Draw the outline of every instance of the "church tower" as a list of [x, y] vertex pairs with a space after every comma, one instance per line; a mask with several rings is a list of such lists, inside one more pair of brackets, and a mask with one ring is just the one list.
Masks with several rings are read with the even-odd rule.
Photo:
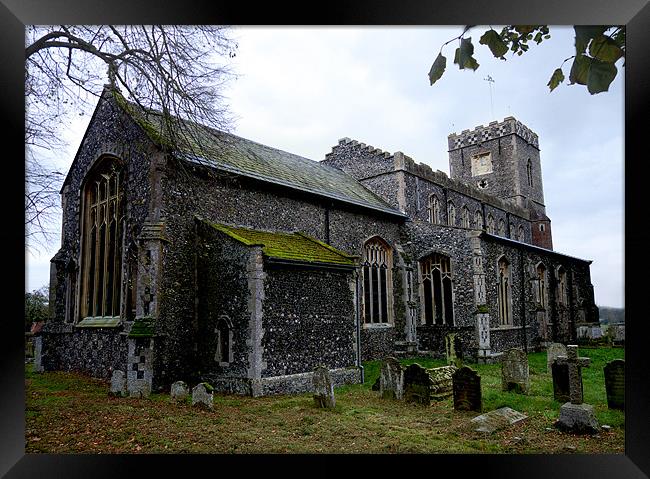
[[448, 136], [450, 176], [470, 184], [491, 195], [508, 200], [530, 211], [533, 244], [552, 250], [552, 240], [550, 222], [545, 210], [538, 136], [512, 116], [504, 118], [503, 122], [492, 121], [488, 126], [478, 126], [473, 130], [464, 130], [459, 134], [453, 133]]

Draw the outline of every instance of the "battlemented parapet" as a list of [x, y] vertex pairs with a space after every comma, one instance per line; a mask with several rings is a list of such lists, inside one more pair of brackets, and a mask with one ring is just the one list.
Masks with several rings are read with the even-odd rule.
[[452, 150], [477, 144], [490, 140], [506, 136], [514, 133], [539, 150], [538, 135], [512, 116], [504, 118], [503, 122], [493, 121], [486, 126], [480, 125], [471, 130], [463, 130], [460, 134], [452, 133], [448, 136], [448, 142], [449, 150]]

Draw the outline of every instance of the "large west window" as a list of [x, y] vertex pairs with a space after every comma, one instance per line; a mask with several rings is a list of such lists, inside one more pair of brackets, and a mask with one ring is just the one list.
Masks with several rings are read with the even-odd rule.
[[423, 320], [424, 324], [444, 324], [453, 325], [453, 310], [452, 275], [450, 257], [435, 253], [420, 261], [422, 280]]
[[365, 243], [363, 251], [363, 314], [365, 323], [392, 323], [391, 310], [392, 278], [391, 270], [392, 266], [391, 248], [382, 240], [378, 238], [372, 238]]
[[80, 317], [118, 317], [120, 313], [121, 259], [121, 241], [123, 226], [123, 173], [117, 162], [105, 161], [86, 181], [83, 198], [82, 264]]

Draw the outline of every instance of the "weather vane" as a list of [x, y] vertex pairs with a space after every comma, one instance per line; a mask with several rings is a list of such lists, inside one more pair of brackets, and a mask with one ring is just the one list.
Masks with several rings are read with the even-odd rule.
[[490, 93], [491, 111], [491, 120], [494, 119], [493, 105], [492, 92], [492, 84], [496, 82], [495, 81], [490, 75], [487, 75], [487, 77], [483, 79], [488, 82], [489, 82]]

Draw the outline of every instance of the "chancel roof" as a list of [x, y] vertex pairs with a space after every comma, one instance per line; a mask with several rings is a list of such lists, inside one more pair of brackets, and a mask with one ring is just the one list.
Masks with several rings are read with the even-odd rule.
[[[304, 157], [246, 139], [235, 135], [219, 131], [197, 123], [174, 118], [176, 131], [181, 133], [175, 136], [176, 156], [191, 162], [263, 181], [281, 185], [295, 189], [402, 217], [406, 215], [388, 204], [349, 175], [338, 169]], [[143, 128], [154, 142], [161, 144], [170, 144], [168, 136], [164, 132], [170, 129], [163, 127], [163, 116], [158, 112], [148, 110], [146, 114], [138, 113], [138, 109], [116, 94], [118, 102]]]

